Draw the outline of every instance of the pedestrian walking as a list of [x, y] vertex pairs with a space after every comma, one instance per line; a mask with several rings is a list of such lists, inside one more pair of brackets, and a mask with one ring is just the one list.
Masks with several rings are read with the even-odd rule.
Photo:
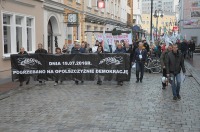
[[163, 75], [163, 77], [161, 77], [165, 79], [162, 79], [162, 89], [164, 89], [162, 90], [166, 89], [167, 83], [167, 74], [166, 69], [167, 61], [168, 53], [172, 51], [172, 45], [169, 45], [165, 51], [161, 54], [161, 59], [160, 57], [161, 64]]
[[[122, 53], [120, 54], [125, 53], [126, 53], [125, 49], [123, 48], [122, 43], [117, 43], [117, 47], [115, 51], [113, 52], [118, 54]], [[121, 81], [120, 77], [116, 77], [118, 78], [117, 81], [118, 81], [117, 85], [121, 85], [122, 86], [123, 85], [123, 81]]]
[[181, 77], [181, 73], [180, 75], [181, 69], [184, 74], [185, 74], [186, 70], [185, 71], [184, 61], [184, 57], [180, 51], [178, 49], [178, 45], [176, 44], [175, 43], [172, 47], [172, 52], [170, 52], [168, 53], [166, 69], [167, 69], [167, 75], [169, 79], [170, 77], [170, 80], [172, 88], [173, 96], [173, 100], [181, 99], [180, 93]]
[[182, 43], [181, 44], [181, 52], [183, 55], [185, 60], [187, 52], [188, 48], [188, 45], [186, 40], [184, 39]]
[[129, 81], [131, 77], [131, 70], [134, 56], [134, 52], [130, 45], [126, 42], [125, 44], [125, 48], [126, 54], [127, 52], [130, 56], [130, 62], [129, 75]]
[[[56, 53], [54, 54], [58, 55], [62, 55], [61, 48], [57, 47], [56, 47], [55, 51]], [[55, 79], [55, 83], [54, 86], [57, 86], [58, 84], [59, 79], [57, 75], [56, 77]], [[63, 82], [61, 78], [60, 77], [60, 82], [62, 85], [62, 81]]]
[[[26, 85], [28, 85], [30, 81], [30, 77], [26, 77], [25, 75], [19, 74], [19, 79], [20, 85], [18, 86], [23, 86], [23, 83], [26, 79]], [[21, 47], [20, 50], [21, 51], [17, 54], [23, 55], [27, 55], [29, 54], [25, 51], [24, 47]], [[23, 70], [25, 69], [20, 69]], [[23, 66], [23, 68], [24, 68], [24, 67]]]
[[[136, 63], [136, 79], [137, 77], [136, 83], [138, 83], [140, 81], [142, 83], [144, 72], [144, 64], [146, 60], [147, 56], [147, 52], [146, 49], [143, 48], [143, 43], [141, 42], [139, 42], [139, 45], [135, 52], [134, 58]], [[140, 77], [139, 75], [140, 72]]]
[[[44, 49], [42, 44], [40, 42], [38, 45], [38, 49], [34, 52], [37, 54], [47, 54], [47, 50]], [[44, 75], [38, 75], [39, 84], [42, 84], [40, 85], [45, 84]]]

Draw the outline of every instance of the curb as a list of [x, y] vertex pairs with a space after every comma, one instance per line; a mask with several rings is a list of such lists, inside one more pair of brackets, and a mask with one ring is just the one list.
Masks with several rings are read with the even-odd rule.
[[0, 85], [3, 84], [8, 83], [12, 81], [12, 78], [10, 76], [9, 78], [5, 78], [0, 80]]
[[185, 61], [185, 66], [186, 68], [190, 73], [199, 85], [200, 85], [200, 73], [198, 73], [198, 72], [189, 62]]

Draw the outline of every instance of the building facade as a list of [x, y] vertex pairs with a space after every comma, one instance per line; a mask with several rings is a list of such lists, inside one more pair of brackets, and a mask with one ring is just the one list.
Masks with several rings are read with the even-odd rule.
[[43, 34], [43, 40], [44, 48], [47, 49], [48, 53], [55, 53], [55, 47], [62, 47], [65, 43], [66, 33], [64, 19], [65, 5], [63, 0], [44, 0], [43, 7], [43, 9], [44, 17], [42, 22], [44, 23]]
[[0, 22], [0, 35], [1, 45], [0, 52], [1, 56], [0, 61], [0, 79], [9, 77], [10, 75], [11, 64], [10, 61], [10, 55], [18, 53], [20, 48], [23, 47], [30, 53], [34, 52], [36, 48], [36, 43], [44, 42], [43, 41], [43, 30], [44, 26], [43, 21], [44, 14], [42, 13], [43, 11], [43, 1], [41, 0], [19, 0], [21, 1], [15, 0], [2, 0], [0, 8], [1, 12]]
[[[172, 0], [153, 0], [153, 12], [155, 12], [155, 10], [163, 10], [163, 12], [168, 14], [170, 13], [174, 13], [175, 11], [174, 2], [176, 1]], [[147, 14], [151, 12], [151, 0], [142, 0], [142, 12], [143, 14]]]
[[[152, 23], [153, 25], [153, 29], [154, 35], [155, 37], [156, 28], [155, 30], [157, 24], [157, 30], [158, 34], [161, 34], [165, 32], [172, 32], [174, 25], [175, 27], [176, 21], [176, 15], [165, 15], [161, 18], [160, 16], [158, 19], [158, 25], [157, 22], [157, 18], [153, 17]], [[141, 26], [147, 33], [148, 35], [150, 32], [150, 19], [151, 15], [149, 14], [142, 14], [142, 22]]]
[[[34, 53], [37, 48], [38, 43], [42, 43], [45, 49], [47, 49], [49, 53], [55, 53], [55, 47], [61, 47], [65, 44], [73, 44], [74, 40], [86, 41], [93, 46], [95, 42], [95, 32], [100, 31], [106, 30], [110, 31], [117, 27], [124, 29], [133, 25], [133, 15], [132, 11], [133, 7], [133, 0], [105, 0], [105, 8], [101, 9], [97, 8], [97, 0], [0, 0], [1, 4], [0, 8], [1, 12], [0, 25], [0, 35], [2, 42], [2, 48], [0, 48], [1, 59], [0, 60], [0, 79], [10, 77], [10, 71], [11, 67], [10, 60], [10, 55], [18, 53], [20, 48], [23, 47], [30, 53]], [[71, 20], [68, 17], [70, 13], [73, 14], [77, 14], [77, 21], [78, 21], [76, 25], [69, 25], [68, 20]]]
[[180, 0], [179, 3], [179, 31], [184, 38], [188, 40], [193, 39], [195, 42], [196, 46], [200, 46], [200, 35], [199, 37], [200, 31], [200, 1], [194, 0]]
[[71, 43], [72, 45], [74, 40], [87, 41], [89, 44], [94, 45], [95, 41], [95, 34], [97, 34], [99, 30], [100, 31], [110, 31], [114, 29], [116, 27], [122, 28], [131, 27], [133, 23], [132, 20], [132, 16], [133, 16], [132, 12], [133, 6], [132, 7], [133, 1], [131, 0], [105, 0], [105, 8], [101, 9], [100, 10], [97, 6], [97, 1], [99, 0], [83, 0], [85, 1], [79, 0], [74, 1], [72, 0], [64, 0], [65, 6], [66, 4], [65, 13], [65, 22], [67, 23], [68, 18], [67, 17], [69, 13], [77, 13], [79, 22], [78, 21], [78, 26], [72, 26], [74, 27], [67, 26], [66, 29], [67, 37], [66, 35], [66, 40], [65, 42], [70, 45]]
[[142, 23], [142, 0], [133, 0], [133, 21], [134, 25], [141, 25]]

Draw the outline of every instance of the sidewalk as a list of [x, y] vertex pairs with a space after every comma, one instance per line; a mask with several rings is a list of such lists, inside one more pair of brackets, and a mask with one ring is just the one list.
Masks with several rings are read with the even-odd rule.
[[200, 61], [199, 63], [200, 58], [200, 54], [194, 54], [194, 58], [192, 59], [188, 59], [190, 60], [186, 59], [185, 61], [185, 65], [188, 70], [192, 75], [198, 83], [199, 85], [200, 83]]

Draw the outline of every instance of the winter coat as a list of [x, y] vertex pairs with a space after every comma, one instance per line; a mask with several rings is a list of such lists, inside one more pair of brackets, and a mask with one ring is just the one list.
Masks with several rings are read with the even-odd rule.
[[115, 53], [126, 53], [126, 52], [124, 48], [120, 49], [117, 48], [114, 52]]
[[172, 73], [175, 75], [179, 74], [181, 72], [181, 68], [184, 74], [186, 71], [184, 63], [184, 58], [181, 52], [179, 51], [176, 52], [178, 53], [170, 52], [168, 53], [167, 62], [166, 68], [167, 72], [167, 74]]
[[43, 49], [37, 49], [35, 52], [35, 53], [40, 54], [47, 54], [47, 50]]
[[[134, 57], [134, 61], [139, 62], [145, 62], [147, 58], [147, 53], [146, 49], [142, 49], [140, 53], [140, 51], [138, 47], [135, 51]], [[142, 55], [142, 59], [140, 59], [139, 55]]]

